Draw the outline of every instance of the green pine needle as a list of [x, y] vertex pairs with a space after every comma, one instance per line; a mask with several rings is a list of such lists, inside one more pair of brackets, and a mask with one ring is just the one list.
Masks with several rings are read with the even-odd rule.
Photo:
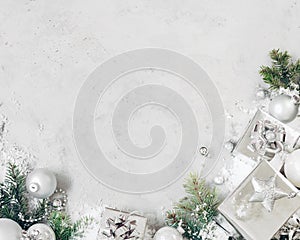
[[[0, 184], [0, 218], [8, 218], [14, 220], [25, 230], [37, 222], [28, 223], [21, 220], [18, 213], [21, 213], [25, 219], [35, 219], [44, 216], [48, 207], [45, 199], [40, 200], [35, 208], [33, 210], [29, 205], [31, 200], [26, 189], [26, 176], [22, 170], [16, 165], [10, 162], [7, 167], [7, 172], [3, 183]], [[55, 232], [57, 240], [75, 240], [80, 239], [84, 236], [85, 229], [94, 221], [90, 218], [84, 217], [73, 224], [70, 216], [64, 212], [53, 211], [44, 222], [49, 224]]]
[[300, 60], [298, 60], [294, 63], [291, 58], [287, 51], [281, 53], [280, 49], [273, 49], [269, 54], [272, 61], [272, 66], [261, 66], [259, 73], [262, 77], [265, 83], [269, 85], [271, 90], [276, 90], [282, 87], [283, 88], [287, 89], [300, 91]]
[[0, 218], [7, 218], [11, 219], [15, 221], [24, 229], [26, 229], [36, 222], [28, 223], [21, 221], [19, 215], [21, 212], [25, 219], [33, 219], [38, 218], [44, 215], [46, 211], [46, 205], [44, 200], [40, 201], [35, 209], [31, 209], [29, 206], [28, 194], [26, 188], [26, 176], [16, 164], [8, 163], [6, 175], [3, 183], [0, 184]]
[[166, 221], [167, 225], [177, 228], [180, 223], [185, 232], [183, 235], [185, 237], [192, 240], [202, 240], [201, 235], [201, 230], [205, 229], [206, 227], [213, 219], [217, 214], [217, 207], [219, 203], [216, 191], [215, 189], [212, 189], [207, 186], [205, 180], [200, 179], [199, 174], [191, 173], [189, 177], [185, 180], [184, 188], [187, 194], [187, 196], [176, 203], [173, 209], [167, 212]]
[[67, 213], [55, 211], [50, 214], [48, 221], [49, 225], [51, 226], [55, 233], [58, 240], [71, 240], [80, 239], [84, 236], [85, 228], [92, 223], [93, 219], [89, 217], [85, 217], [73, 223], [70, 216]]

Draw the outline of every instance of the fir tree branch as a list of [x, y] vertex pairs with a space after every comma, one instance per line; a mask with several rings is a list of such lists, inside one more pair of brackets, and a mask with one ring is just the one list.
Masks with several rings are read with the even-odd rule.
[[0, 184], [0, 218], [7, 218], [11, 219], [15, 221], [24, 229], [26, 229], [35, 223], [35, 221], [29, 223], [21, 220], [20, 215], [21, 215], [26, 219], [36, 219], [44, 216], [46, 212], [47, 205], [45, 200], [41, 200], [38, 204], [36, 208], [32, 209], [29, 205], [28, 193], [26, 189], [26, 176], [21, 170], [18, 166], [12, 163], [8, 163], [6, 175], [3, 183]]
[[294, 63], [291, 58], [287, 51], [282, 52], [278, 49], [273, 49], [269, 54], [272, 62], [272, 66], [268, 67], [269, 66], [261, 66], [259, 73], [263, 77], [264, 82], [268, 84], [272, 90], [276, 90], [282, 87], [283, 88], [292, 90], [296, 90], [300, 91], [300, 60], [298, 60]]
[[187, 196], [176, 203], [173, 209], [167, 212], [166, 223], [170, 226], [177, 227], [180, 225], [185, 230], [184, 237], [193, 240], [202, 240], [201, 232], [213, 219], [217, 214], [217, 207], [219, 202], [217, 196], [215, 189], [212, 189], [207, 186], [204, 180], [201, 180], [197, 174], [193, 173], [186, 179], [184, 186]]
[[73, 240], [82, 238], [84, 236], [85, 228], [92, 223], [93, 219], [89, 217], [85, 217], [80, 219], [74, 223], [73, 224], [71, 218], [67, 213], [55, 211], [51, 213], [49, 217], [48, 222], [53, 229], [56, 235], [57, 240]]

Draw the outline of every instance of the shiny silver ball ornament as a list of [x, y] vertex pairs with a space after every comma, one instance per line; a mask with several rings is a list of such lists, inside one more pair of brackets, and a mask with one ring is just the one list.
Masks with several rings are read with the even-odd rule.
[[19, 225], [19, 224], [14, 221], [10, 219], [4, 218], [0, 218], [0, 239], [7, 240], [20, 240], [22, 236], [22, 229]]
[[231, 140], [226, 142], [225, 141], [224, 148], [226, 149], [230, 152], [232, 152], [234, 149], [235, 145]]
[[225, 180], [223, 176], [216, 176], [213, 181], [215, 181], [213, 182], [217, 185], [221, 185], [224, 184]]
[[30, 238], [30, 239], [41, 240], [56, 240], [56, 237], [54, 232], [52, 229], [52, 228], [45, 224], [38, 223], [33, 225], [28, 229], [27, 234]]
[[41, 169], [36, 169], [27, 176], [26, 181], [26, 188], [30, 195], [36, 198], [43, 199], [47, 198], [53, 194], [57, 186], [57, 181], [55, 175], [50, 171], [48, 169], [40, 168]]
[[182, 234], [178, 232], [179, 231], [174, 228], [170, 227], [166, 226], [168, 227], [163, 227], [157, 231], [153, 239], [156, 240], [183, 240]]
[[209, 152], [207, 147], [204, 146], [200, 148], [199, 151], [202, 156], [207, 156]]
[[268, 94], [267, 90], [263, 89], [258, 89], [258, 91], [256, 93], [256, 97], [259, 99], [265, 99], [268, 95]]
[[291, 97], [287, 95], [283, 94], [277, 96], [273, 99], [272, 100], [269, 105], [269, 113], [274, 117], [280, 121], [284, 123], [287, 123], [293, 121], [296, 117], [298, 113], [298, 105], [293, 101], [292, 97]]

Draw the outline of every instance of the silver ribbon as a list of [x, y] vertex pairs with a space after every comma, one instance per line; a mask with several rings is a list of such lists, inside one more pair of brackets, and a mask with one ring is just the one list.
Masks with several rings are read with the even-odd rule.
[[131, 216], [130, 214], [128, 215], [121, 214], [117, 217], [113, 218], [108, 218], [106, 221], [107, 226], [108, 230], [102, 232], [105, 237], [106, 235], [107, 239], [110, 239], [122, 240], [131, 239], [139, 239], [139, 236], [137, 235], [136, 228], [136, 221], [134, 220], [129, 220], [129, 216]]
[[284, 127], [275, 124], [268, 120], [259, 120], [255, 125], [252, 131], [250, 136], [251, 140], [248, 146], [248, 149], [259, 154], [260, 155], [268, 159], [272, 159], [275, 155], [276, 154], [284, 150], [284, 146], [286, 139], [286, 132]]

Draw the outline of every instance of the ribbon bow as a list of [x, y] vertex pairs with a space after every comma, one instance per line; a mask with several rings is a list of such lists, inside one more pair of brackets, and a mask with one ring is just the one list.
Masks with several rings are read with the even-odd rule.
[[265, 157], [268, 159], [272, 159], [275, 155], [276, 154], [284, 150], [284, 144], [286, 140], [286, 135], [285, 128], [281, 126], [275, 124], [268, 120], [261, 120], [256, 123], [256, 124], [253, 129], [250, 136], [251, 140], [250, 144], [248, 145], [248, 149], [252, 151], [252, 152], [256, 152], [260, 155]]
[[129, 215], [120, 214], [118, 217], [113, 218], [109, 218], [106, 220], [107, 228], [108, 226], [108, 231], [102, 233], [109, 239], [123, 240], [130, 239], [139, 239], [137, 235], [136, 228], [136, 220], [129, 220]]

